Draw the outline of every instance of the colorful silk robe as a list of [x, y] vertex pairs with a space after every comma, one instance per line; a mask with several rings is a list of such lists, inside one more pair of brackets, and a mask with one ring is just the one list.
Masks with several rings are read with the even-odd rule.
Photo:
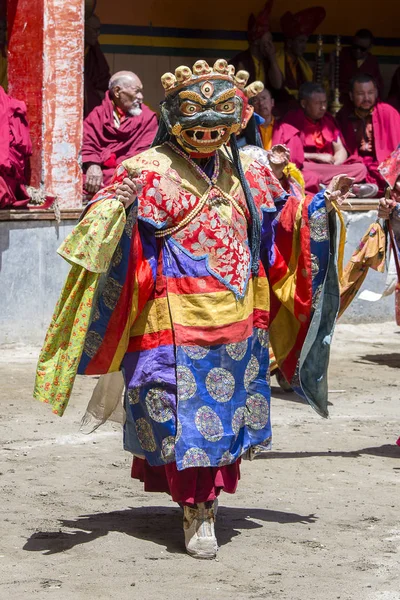
[[[339, 296], [323, 194], [302, 201], [286, 195], [266, 168], [245, 154], [242, 163], [263, 223], [262, 256], [258, 278], [251, 275], [247, 228], [249, 216], [242, 189], [228, 157], [219, 151], [220, 169], [216, 185], [209, 185], [191, 165], [166, 144], [152, 149], [124, 162], [117, 170], [113, 183], [102, 191], [58, 252], [73, 264], [71, 274], [52, 321], [39, 362], [35, 396], [50, 403], [59, 415], [65, 409], [77, 369], [83, 374], [104, 374], [123, 369], [126, 385], [124, 447], [156, 466], [176, 461], [178, 469], [199, 466], [216, 466], [232, 463], [246, 451], [268, 446], [271, 436], [270, 412], [269, 347], [270, 339], [278, 362], [294, 389], [305, 397], [322, 416], [327, 416], [326, 371], [330, 338], [338, 307]], [[115, 200], [115, 185], [127, 175], [140, 178], [144, 188], [128, 212], [126, 220]]]

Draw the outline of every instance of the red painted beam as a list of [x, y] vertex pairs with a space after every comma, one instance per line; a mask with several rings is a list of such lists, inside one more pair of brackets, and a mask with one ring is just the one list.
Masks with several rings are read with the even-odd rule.
[[27, 103], [28, 115], [33, 143], [32, 170], [32, 185], [43, 188], [48, 195], [56, 195], [61, 206], [65, 208], [80, 207], [82, 202], [82, 176], [80, 162], [80, 155], [82, 139], [83, 116], [84, 4], [82, 0], [8, 0], [9, 54], [9, 94]]

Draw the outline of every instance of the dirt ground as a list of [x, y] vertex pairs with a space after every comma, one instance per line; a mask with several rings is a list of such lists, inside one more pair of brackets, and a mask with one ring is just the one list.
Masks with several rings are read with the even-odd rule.
[[273, 388], [274, 449], [267, 457], [243, 463], [241, 484], [235, 496], [222, 495], [216, 528], [220, 547], [216, 561], [196, 561], [184, 553], [180, 510], [165, 494], [144, 494], [139, 483], [130, 479], [130, 456], [122, 450], [121, 429], [110, 423], [88, 437], [77, 430], [95, 381], [79, 377], [69, 409], [62, 419], [51, 414], [50, 408], [31, 399], [37, 348], [1, 348], [0, 353], [0, 486], [1, 490], [0, 561], [0, 599], [104, 600], [115, 599], [216, 600], [277, 598], [287, 600], [400, 600], [400, 448], [394, 444], [400, 433], [400, 329], [393, 323], [374, 325], [338, 325], [333, 347], [330, 375], [330, 420], [323, 420], [297, 398]]

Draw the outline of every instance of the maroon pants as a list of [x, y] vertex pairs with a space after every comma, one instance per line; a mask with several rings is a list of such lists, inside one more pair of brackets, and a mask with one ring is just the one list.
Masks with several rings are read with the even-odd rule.
[[365, 165], [367, 169], [367, 174], [366, 181], [369, 183], [374, 183], [378, 185], [379, 191], [379, 195], [383, 195], [386, 187], [386, 183], [378, 170], [379, 164], [372, 156], [367, 156], [363, 158]]
[[320, 191], [320, 184], [327, 186], [336, 175], [344, 174], [354, 178], [355, 183], [359, 183], [367, 179], [367, 167], [361, 162], [350, 162], [345, 161], [342, 165], [334, 165], [314, 162], [306, 160], [304, 163], [303, 174], [305, 181], [305, 188], [307, 193], [314, 194]]
[[146, 460], [134, 457], [132, 467], [131, 477], [144, 483], [144, 490], [150, 492], [162, 492], [170, 494], [173, 500], [178, 503], [191, 505], [204, 502], [216, 500], [222, 490], [231, 494], [235, 493], [240, 477], [240, 459], [231, 465], [219, 467], [195, 467], [178, 471], [175, 463], [154, 467], [150, 466]]
[[27, 193], [24, 185], [6, 174], [2, 174], [0, 177], [0, 209], [16, 209], [14, 208], [23, 209], [28, 205], [30, 198]]

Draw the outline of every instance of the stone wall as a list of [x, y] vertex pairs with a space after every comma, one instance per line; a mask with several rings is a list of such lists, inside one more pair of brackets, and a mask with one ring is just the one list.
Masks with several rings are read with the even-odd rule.
[[[69, 268], [68, 264], [55, 252], [65, 236], [71, 231], [75, 220], [63, 220], [58, 226], [54, 220], [42, 221], [0, 221], [0, 344], [13, 344], [17, 343], [36, 344], [42, 343], [57, 300]], [[353, 323], [389, 321], [394, 319], [394, 295], [374, 303], [356, 299], [343, 316], [341, 321]], [[376, 211], [345, 213], [345, 220], [348, 234], [346, 246], [345, 263], [370, 224], [376, 217]], [[367, 289], [381, 293], [385, 282], [385, 275], [370, 271], [362, 289]]]

